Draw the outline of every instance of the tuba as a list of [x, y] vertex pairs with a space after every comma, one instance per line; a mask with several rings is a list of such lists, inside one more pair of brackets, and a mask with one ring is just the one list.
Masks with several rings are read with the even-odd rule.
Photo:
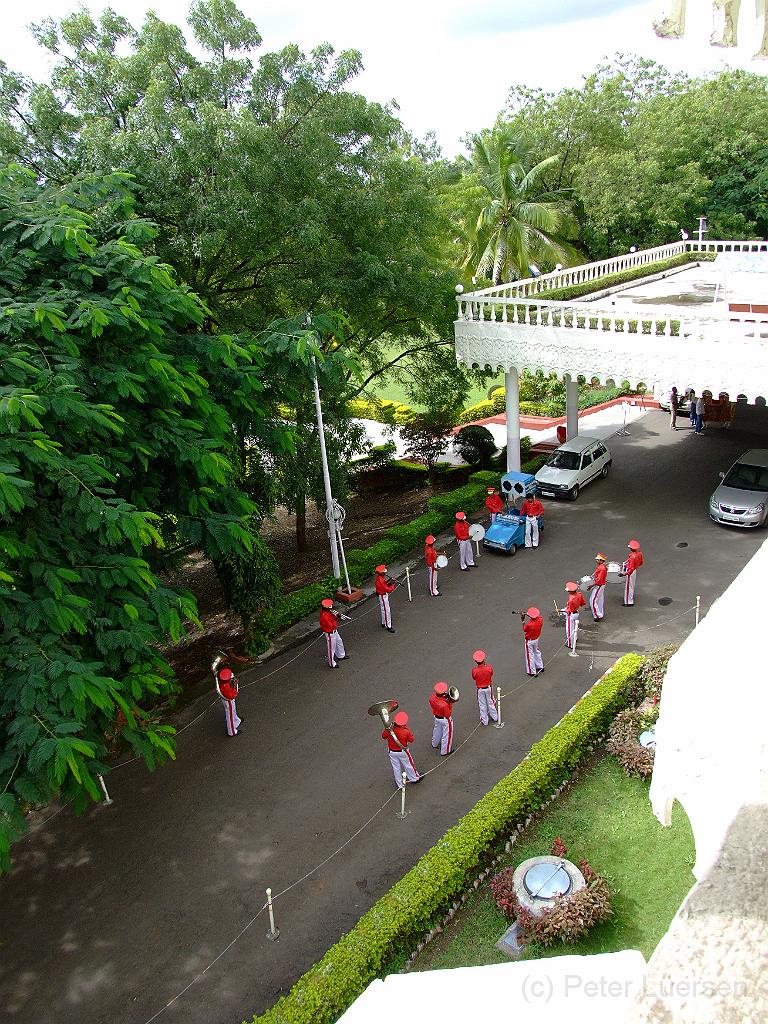
[[373, 717], [380, 717], [385, 729], [391, 730], [393, 723], [392, 718], [399, 705], [397, 700], [387, 700], [373, 704], [369, 707], [367, 713]]
[[459, 689], [454, 686], [450, 686], [448, 692], [448, 700], [452, 703], [456, 703], [459, 699]]

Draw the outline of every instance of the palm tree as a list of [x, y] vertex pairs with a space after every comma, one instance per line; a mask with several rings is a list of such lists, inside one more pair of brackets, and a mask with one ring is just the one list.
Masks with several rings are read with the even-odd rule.
[[544, 184], [545, 175], [559, 160], [557, 154], [533, 164], [530, 152], [521, 138], [505, 126], [474, 136], [469, 174], [478, 187], [481, 207], [465, 217], [464, 230], [467, 243], [464, 268], [474, 274], [492, 277], [494, 284], [529, 276], [529, 267], [533, 264], [549, 268], [558, 263], [569, 266], [579, 255], [567, 240], [576, 237], [578, 226], [564, 191], [548, 192]]

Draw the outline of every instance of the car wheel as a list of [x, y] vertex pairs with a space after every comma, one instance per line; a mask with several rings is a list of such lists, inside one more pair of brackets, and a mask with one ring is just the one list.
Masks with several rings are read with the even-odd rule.
[[610, 468], [610, 464], [606, 463], [603, 467], [601, 471], [601, 476], [604, 480], [608, 475], [609, 469]]
[[577, 484], [571, 489], [568, 495], [571, 501], [576, 501], [578, 497], [579, 493], [579, 485]]
[[506, 553], [510, 556], [514, 556], [516, 551], [516, 545], [513, 543], [506, 551]]

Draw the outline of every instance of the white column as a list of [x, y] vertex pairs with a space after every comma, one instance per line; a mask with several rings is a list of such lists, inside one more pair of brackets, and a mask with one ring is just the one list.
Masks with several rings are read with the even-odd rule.
[[516, 368], [512, 368], [509, 372], [505, 372], [506, 412], [507, 447], [507, 472], [514, 471], [519, 472], [521, 468], [520, 451], [519, 385], [519, 376]]
[[578, 380], [573, 380], [569, 374], [565, 374], [566, 390], [566, 436], [569, 440], [578, 435], [578, 403], [579, 391]]

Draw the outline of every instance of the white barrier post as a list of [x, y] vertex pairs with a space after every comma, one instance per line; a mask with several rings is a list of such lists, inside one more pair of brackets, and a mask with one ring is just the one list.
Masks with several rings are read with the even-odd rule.
[[406, 580], [408, 595], [409, 602], [412, 602], [412, 597], [410, 577], [409, 567], [406, 565]]
[[698, 594], [696, 598], [695, 619], [695, 626], [697, 627], [699, 623], [700, 613], [700, 602], [701, 598]]
[[273, 909], [272, 892], [271, 888], [267, 888], [266, 890], [268, 913], [269, 914], [270, 930], [266, 933], [266, 937], [272, 941], [276, 941], [279, 937], [280, 933], [277, 927], [276, 929]]
[[504, 727], [504, 723], [502, 719], [501, 696], [501, 690], [500, 686], [496, 686], [497, 698], [496, 702], [498, 719], [493, 725], [494, 728], [500, 729]]
[[110, 797], [102, 774], [98, 774], [97, 777], [104, 795], [106, 805], [110, 805], [114, 802]]
[[411, 812], [406, 809], [405, 805], [406, 799], [406, 789], [408, 782], [407, 776], [404, 771], [402, 774], [401, 803], [401, 808], [399, 812], [396, 812], [396, 816], [401, 820], [405, 818]]
[[475, 539], [476, 557], [479, 561], [480, 555], [480, 541]]

